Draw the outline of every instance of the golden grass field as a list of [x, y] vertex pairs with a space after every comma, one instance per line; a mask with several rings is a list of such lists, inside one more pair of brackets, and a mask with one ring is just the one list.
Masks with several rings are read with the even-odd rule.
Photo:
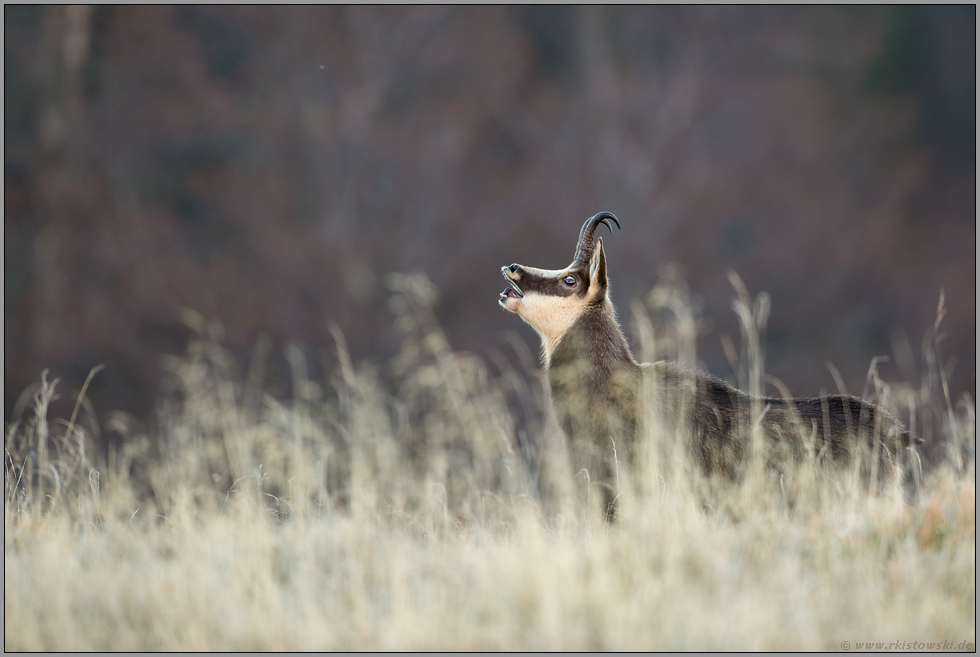
[[[299, 350], [287, 350], [293, 378], [288, 396], [268, 385], [261, 344], [248, 367], [240, 372], [211, 327], [190, 316], [200, 333], [182, 357], [173, 357], [154, 419], [143, 421], [117, 414], [100, 427], [84, 399], [46, 380], [25, 395], [25, 409], [5, 427], [4, 646], [7, 651], [276, 650], [864, 650], [868, 641], [907, 650], [916, 641], [973, 650], [976, 642], [975, 487], [975, 416], [973, 399], [949, 400], [940, 368], [924, 367], [923, 381], [872, 385], [872, 393], [906, 418], [913, 403], [929, 423], [916, 430], [938, 444], [909, 505], [899, 490], [871, 493], [856, 477], [804, 465], [784, 485], [759, 472], [733, 487], [704, 481], [682, 463], [655, 462], [625, 488], [620, 515], [613, 526], [581, 504], [584, 479], [569, 472], [558, 430], [545, 421], [546, 399], [532, 366], [488, 369], [476, 357], [451, 352], [430, 311], [432, 291], [420, 277], [398, 277], [391, 307], [406, 338], [398, 358], [380, 365], [352, 363], [337, 333], [338, 368], [324, 381], [310, 381]], [[692, 358], [693, 330], [681, 290], [659, 287], [649, 299], [655, 310], [673, 309], [667, 321], [635, 304], [631, 322], [642, 357]], [[763, 377], [761, 351], [753, 347], [766, 305], [739, 295], [734, 305], [745, 319], [740, 371]], [[47, 417], [51, 393], [80, 399], [71, 418]], [[114, 431], [123, 436], [122, 447], [95, 455], [93, 436]]]

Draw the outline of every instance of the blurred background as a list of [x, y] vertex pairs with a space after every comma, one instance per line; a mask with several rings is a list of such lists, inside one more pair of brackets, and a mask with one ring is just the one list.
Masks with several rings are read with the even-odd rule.
[[4, 5], [5, 198], [4, 211], [4, 414], [11, 421], [19, 395], [48, 368], [70, 402], [92, 367], [104, 362], [89, 391], [98, 413], [119, 409], [147, 418], [160, 391], [161, 355], [182, 352], [192, 331], [180, 320], [184, 307], [223, 325], [225, 344], [245, 359], [263, 335], [276, 356], [295, 343], [321, 373], [335, 355], [330, 322], [343, 330], [354, 358], [381, 362], [396, 352], [400, 342], [388, 306], [388, 272], [423, 272], [438, 290], [437, 315], [453, 348], [483, 356], [506, 353], [515, 333], [536, 352], [534, 332], [497, 306], [501, 266], [516, 262], [553, 269], [570, 263], [581, 222], [601, 209], [616, 213], [624, 229], [605, 239], [614, 299], [629, 336], [630, 302], [643, 299], [664, 275], [684, 282], [700, 308], [699, 358], [712, 373], [732, 379], [721, 336], [739, 337], [728, 270], [737, 271], [751, 292], [771, 295], [766, 368], [799, 396], [837, 390], [826, 361], [834, 362], [850, 392], [860, 394], [873, 357], [892, 356], [880, 369], [884, 379], [918, 380], [922, 342], [930, 337], [942, 288], [945, 294], [941, 364], [949, 367], [952, 396], [975, 391], [976, 331], [976, 6], [914, 7], [73, 7]]

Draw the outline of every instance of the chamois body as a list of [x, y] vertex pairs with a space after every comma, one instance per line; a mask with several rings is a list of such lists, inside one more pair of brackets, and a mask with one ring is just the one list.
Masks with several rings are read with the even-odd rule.
[[738, 480], [750, 452], [753, 417], [761, 429], [763, 460], [772, 467], [804, 458], [808, 454], [841, 465], [849, 464], [858, 446], [877, 456], [876, 477], [885, 482], [894, 476], [896, 450], [911, 440], [899, 421], [886, 410], [855, 397], [836, 395], [807, 399], [753, 397], [712, 376], [664, 361], [646, 364], [637, 363], [620, 328], [608, 292], [605, 258], [601, 239], [592, 241], [596, 227], [616, 217], [601, 212], [583, 225], [575, 261], [564, 270], [542, 270], [514, 264], [502, 269], [510, 286], [499, 296], [502, 307], [518, 314], [541, 334], [543, 359], [555, 415], [567, 439], [572, 463], [577, 472], [587, 471], [591, 484], [601, 487], [608, 514], [619, 489], [619, 471], [634, 464], [637, 438], [652, 408], [669, 433], [685, 432], [688, 452], [704, 473]]

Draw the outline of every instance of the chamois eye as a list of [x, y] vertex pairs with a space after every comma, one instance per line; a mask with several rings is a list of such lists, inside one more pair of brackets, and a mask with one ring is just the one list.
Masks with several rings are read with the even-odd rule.
[[570, 287], [573, 287], [576, 283], [576, 279], [572, 276], [567, 276], [562, 279], [562, 282]]

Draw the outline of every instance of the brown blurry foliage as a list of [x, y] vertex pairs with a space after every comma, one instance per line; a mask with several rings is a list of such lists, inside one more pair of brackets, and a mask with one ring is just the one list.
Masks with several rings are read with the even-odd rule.
[[959, 359], [949, 374], [954, 397], [975, 389], [975, 67], [975, 8], [385, 7], [6, 7], [5, 12], [5, 415], [15, 415], [17, 395], [46, 368], [77, 389], [94, 364], [107, 364], [89, 388], [98, 408], [149, 412], [158, 389], [161, 353], [180, 353], [189, 335], [178, 319], [182, 307], [223, 323], [227, 345], [243, 355], [265, 334], [279, 350], [293, 342], [313, 356], [334, 353], [328, 323], [339, 325], [355, 358], [385, 358], [399, 350], [384, 283], [388, 272], [424, 271], [439, 291], [438, 319], [453, 346], [487, 356], [504, 348], [508, 331], [536, 340], [496, 308], [500, 266], [516, 260], [550, 268], [569, 262], [581, 221], [601, 209], [616, 212], [625, 230], [606, 241], [617, 303], [645, 298], [665, 263], [676, 263], [702, 308], [698, 356], [715, 375], [730, 376], [719, 337], [738, 334], [727, 271], [735, 269], [751, 291], [769, 291], [773, 309], [767, 336], [767, 368], [799, 396], [836, 388], [825, 361], [833, 361], [851, 392], [860, 392], [872, 357], [896, 353], [881, 375], [915, 381], [920, 375], [919, 341], [930, 332], [941, 287], [947, 303], [942, 354]]

